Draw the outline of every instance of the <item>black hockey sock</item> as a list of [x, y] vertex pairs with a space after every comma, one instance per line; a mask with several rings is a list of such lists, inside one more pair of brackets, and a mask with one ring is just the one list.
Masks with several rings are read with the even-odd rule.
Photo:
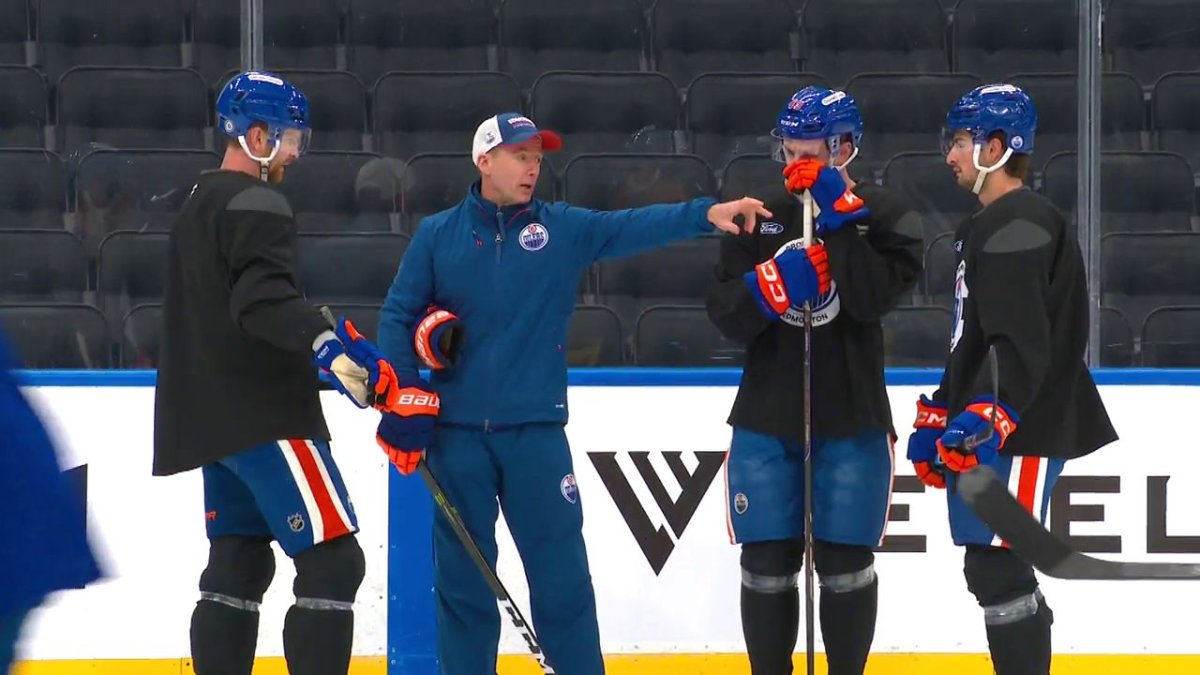
[[353, 612], [345, 609], [310, 609], [293, 605], [287, 612], [283, 635], [284, 652], [290, 675], [344, 675], [348, 672], [353, 640]]
[[257, 610], [242, 609], [210, 600], [202, 600], [197, 603], [192, 616], [190, 634], [192, 656], [196, 675], [251, 675], [258, 634], [259, 614]]
[[1049, 675], [1051, 660], [1051, 625], [1053, 621], [1053, 613], [1042, 598], [1037, 613], [1022, 620], [1010, 623], [988, 624], [986, 630], [990, 650], [996, 675]]
[[748, 589], [744, 585], [741, 589], [741, 611], [744, 636], [753, 675], [788, 675], [792, 673], [792, 655], [796, 645], [799, 626], [799, 592], [794, 586], [778, 592], [764, 592]]
[[878, 604], [878, 580], [874, 579], [867, 586], [847, 592], [833, 592], [822, 589], [819, 606], [820, 621], [829, 668], [828, 675], [862, 675], [873, 642]]

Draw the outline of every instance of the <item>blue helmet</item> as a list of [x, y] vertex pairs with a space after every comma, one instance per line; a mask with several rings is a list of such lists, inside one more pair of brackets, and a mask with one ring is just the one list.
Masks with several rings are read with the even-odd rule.
[[266, 126], [273, 148], [271, 157], [258, 159], [263, 162], [268, 161], [275, 155], [285, 131], [292, 129], [300, 131], [298, 154], [303, 154], [307, 148], [311, 132], [307, 99], [299, 89], [278, 76], [268, 72], [248, 71], [235, 76], [227, 83], [218, 96], [216, 103], [217, 125], [221, 132], [235, 139], [240, 139], [246, 135], [253, 124], [260, 123]]
[[827, 141], [831, 154], [836, 155], [841, 142], [846, 135], [851, 136], [856, 156], [863, 131], [863, 122], [856, 103], [850, 95], [843, 91], [816, 86], [809, 86], [795, 93], [785, 105], [779, 114], [772, 135], [781, 140], [792, 139], [810, 140], [823, 139]]
[[1004, 132], [1007, 148], [1015, 154], [1033, 152], [1037, 118], [1036, 109], [1030, 97], [1018, 87], [1008, 84], [989, 84], [974, 89], [959, 99], [952, 107], [947, 115], [944, 131], [943, 152], [947, 151], [956, 132], [967, 131], [977, 145], [985, 144], [993, 132]]

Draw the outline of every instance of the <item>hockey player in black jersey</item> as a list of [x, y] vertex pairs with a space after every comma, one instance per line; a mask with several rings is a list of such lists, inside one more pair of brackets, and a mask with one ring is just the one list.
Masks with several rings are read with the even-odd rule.
[[[317, 366], [331, 374], [330, 383], [361, 407], [397, 405], [401, 394], [395, 374], [384, 358], [344, 320], [333, 330], [299, 292], [296, 265], [297, 229], [287, 199], [272, 187], [305, 149], [310, 131], [307, 103], [301, 91], [270, 73], [248, 72], [232, 78], [216, 102], [218, 126], [229, 137], [221, 169], [202, 173], [170, 233], [166, 270], [162, 349], [156, 392], [153, 473], [160, 476], [201, 468], [204, 488], [204, 517], [210, 544], [208, 564], [199, 581], [200, 598], [193, 612], [190, 636], [197, 675], [250, 675], [258, 636], [258, 608], [276, 570], [270, 542], [274, 539], [295, 562], [294, 602], [284, 621], [283, 647], [291, 675], [334, 675], [348, 671], [352, 642], [352, 605], [364, 574], [364, 555], [355, 538], [356, 517], [332, 454], [318, 395]], [[409, 417], [415, 433], [431, 434], [435, 410]]]
[[[711, 319], [724, 335], [747, 345], [747, 360], [729, 422], [734, 432], [727, 460], [727, 521], [732, 542], [741, 544], [741, 605], [743, 629], [753, 675], [790, 674], [800, 621], [797, 581], [804, 553], [803, 303], [812, 302], [813, 521], [814, 561], [820, 584], [820, 622], [831, 675], [862, 675], [873, 638], [877, 608], [877, 586], [872, 548], [882, 539], [892, 484], [894, 431], [884, 381], [884, 351], [880, 319], [913, 287], [921, 271], [921, 219], [902, 197], [884, 188], [851, 180], [845, 168], [858, 152], [863, 125], [854, 101], [845, 93], [812, 86], [794, 94], [780, 113], [775, 131], [786, 166], [781, 182], [758, 195], [776, 216], [753, 233], [723, 238], [716, 281], [707, 303]], [[807, 189], [820, 211], [814, 222], [819, 243], [804, 249], [801, 196]]]
[[[1052, 612], [1039, 590], [1034, 571], [981, 522], [954, 490], [954, 474], [982, 464], [991, 466], [1025, 507], [1044, 522], [1053, 487], [1066, 460], [1085, 455], [1117, 439], [1083, 358], [1088, 337], [1086, 273], [1074, 230], [1048, 200], [1023, 186], [1036, 132], [1036, 112], [1032, 100], [1016, 86], [996, 84], [976, 88], [961, 98], [948, 113], [942, 148], [960, 186], [977, 194], [982, 208], [959, 226], [955, 234], [955, 300], [948, 358], [940, 386], [930, 399], [922, 395], [907, 454], [926, 485], [946, 490], [953, 542], [966, 548], [964, 570], [968, 587], [982, 608], [992, 661], [998, 675], [1048, 675], [1050, 666]], [[991, 424], [995, 412], [995, 434], [974, 450], [964, 449], [964, 439]], [[994, 346], [999, 368], [999, 397], [995, 401], [987, 353]]]

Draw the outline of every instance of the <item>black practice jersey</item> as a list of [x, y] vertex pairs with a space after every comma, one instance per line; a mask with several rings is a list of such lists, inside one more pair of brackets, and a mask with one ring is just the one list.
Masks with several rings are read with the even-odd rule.
[[1019, 189], [1003, 196], [962, 223], [955, 233], [956, 265], [952, 330], [947, 364], [936, 399], [946, 403], [951, 419], [977, 397], [992, 395], [993, 387], [987, 359], [988, 348], [994, 345], [999, 362], [999, 400], [1016, 413], [1018, 426], [1002, 449], [1007, 454], [1071, 458], [1085, 455], [1117, 438], [1083, 357], [1088, 339], [1088, 305], [1085, 269], [1075, 232], [1048, 200], [1028, 189]]
[[[872, 428], [894, 434], [884, 377], [884, 346], [880, 319], [912, 290], [922, 270], [922, 226], [920, 217], [898, 193], [870, 184], [860, 184], [852, 190], [865, 201], [871, 212], [866, 219], [823, 236], [833, 281], [833, 289], [813, 305], [812, 355], [813, 431], [815, 436], [844, 438]], [[794, 440], [803, 440], [803, 400], [804, 336], [802, 307], [794, 307], [780, 321], [766, 318], [745, 284], [742, 275], [776, 254], [785, 243], [803, 237], [803, 208], [798, 199], [780, 187], [758, 191], [773, 217], [761, 223], [754, 233], [723, 237], [716, 282], [706, 302], [710, 318], [724, 335], [747, 345], [746, 362], [729, 423], [736, 427]]]
[[241, 172], [213, 171], [201, 175], [170, 234], [167, 258], [162, 336], [155, 405], [154, 474], [163, 475], [189, 470], [263, 443], [284, 439], [330, 439], [318, 398], [319, 381], [312, 360], [314, 340], [328, 328], [318, 312], [300, 293], [296, 267], [297, 230], [287, 198], [270, 186]]

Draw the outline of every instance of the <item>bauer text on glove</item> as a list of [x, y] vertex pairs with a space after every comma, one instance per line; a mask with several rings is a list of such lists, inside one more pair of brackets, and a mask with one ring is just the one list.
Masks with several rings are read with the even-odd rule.
[[436, 419], [440, 411], [440, 399], [422, 379], [402, 376], [396, 404], [384, 412], [377, 430], [377, 443], [387, 454], [390, 462], [404, 475], [412, 473], [418, 466], [427, 447], [432, 443]]

